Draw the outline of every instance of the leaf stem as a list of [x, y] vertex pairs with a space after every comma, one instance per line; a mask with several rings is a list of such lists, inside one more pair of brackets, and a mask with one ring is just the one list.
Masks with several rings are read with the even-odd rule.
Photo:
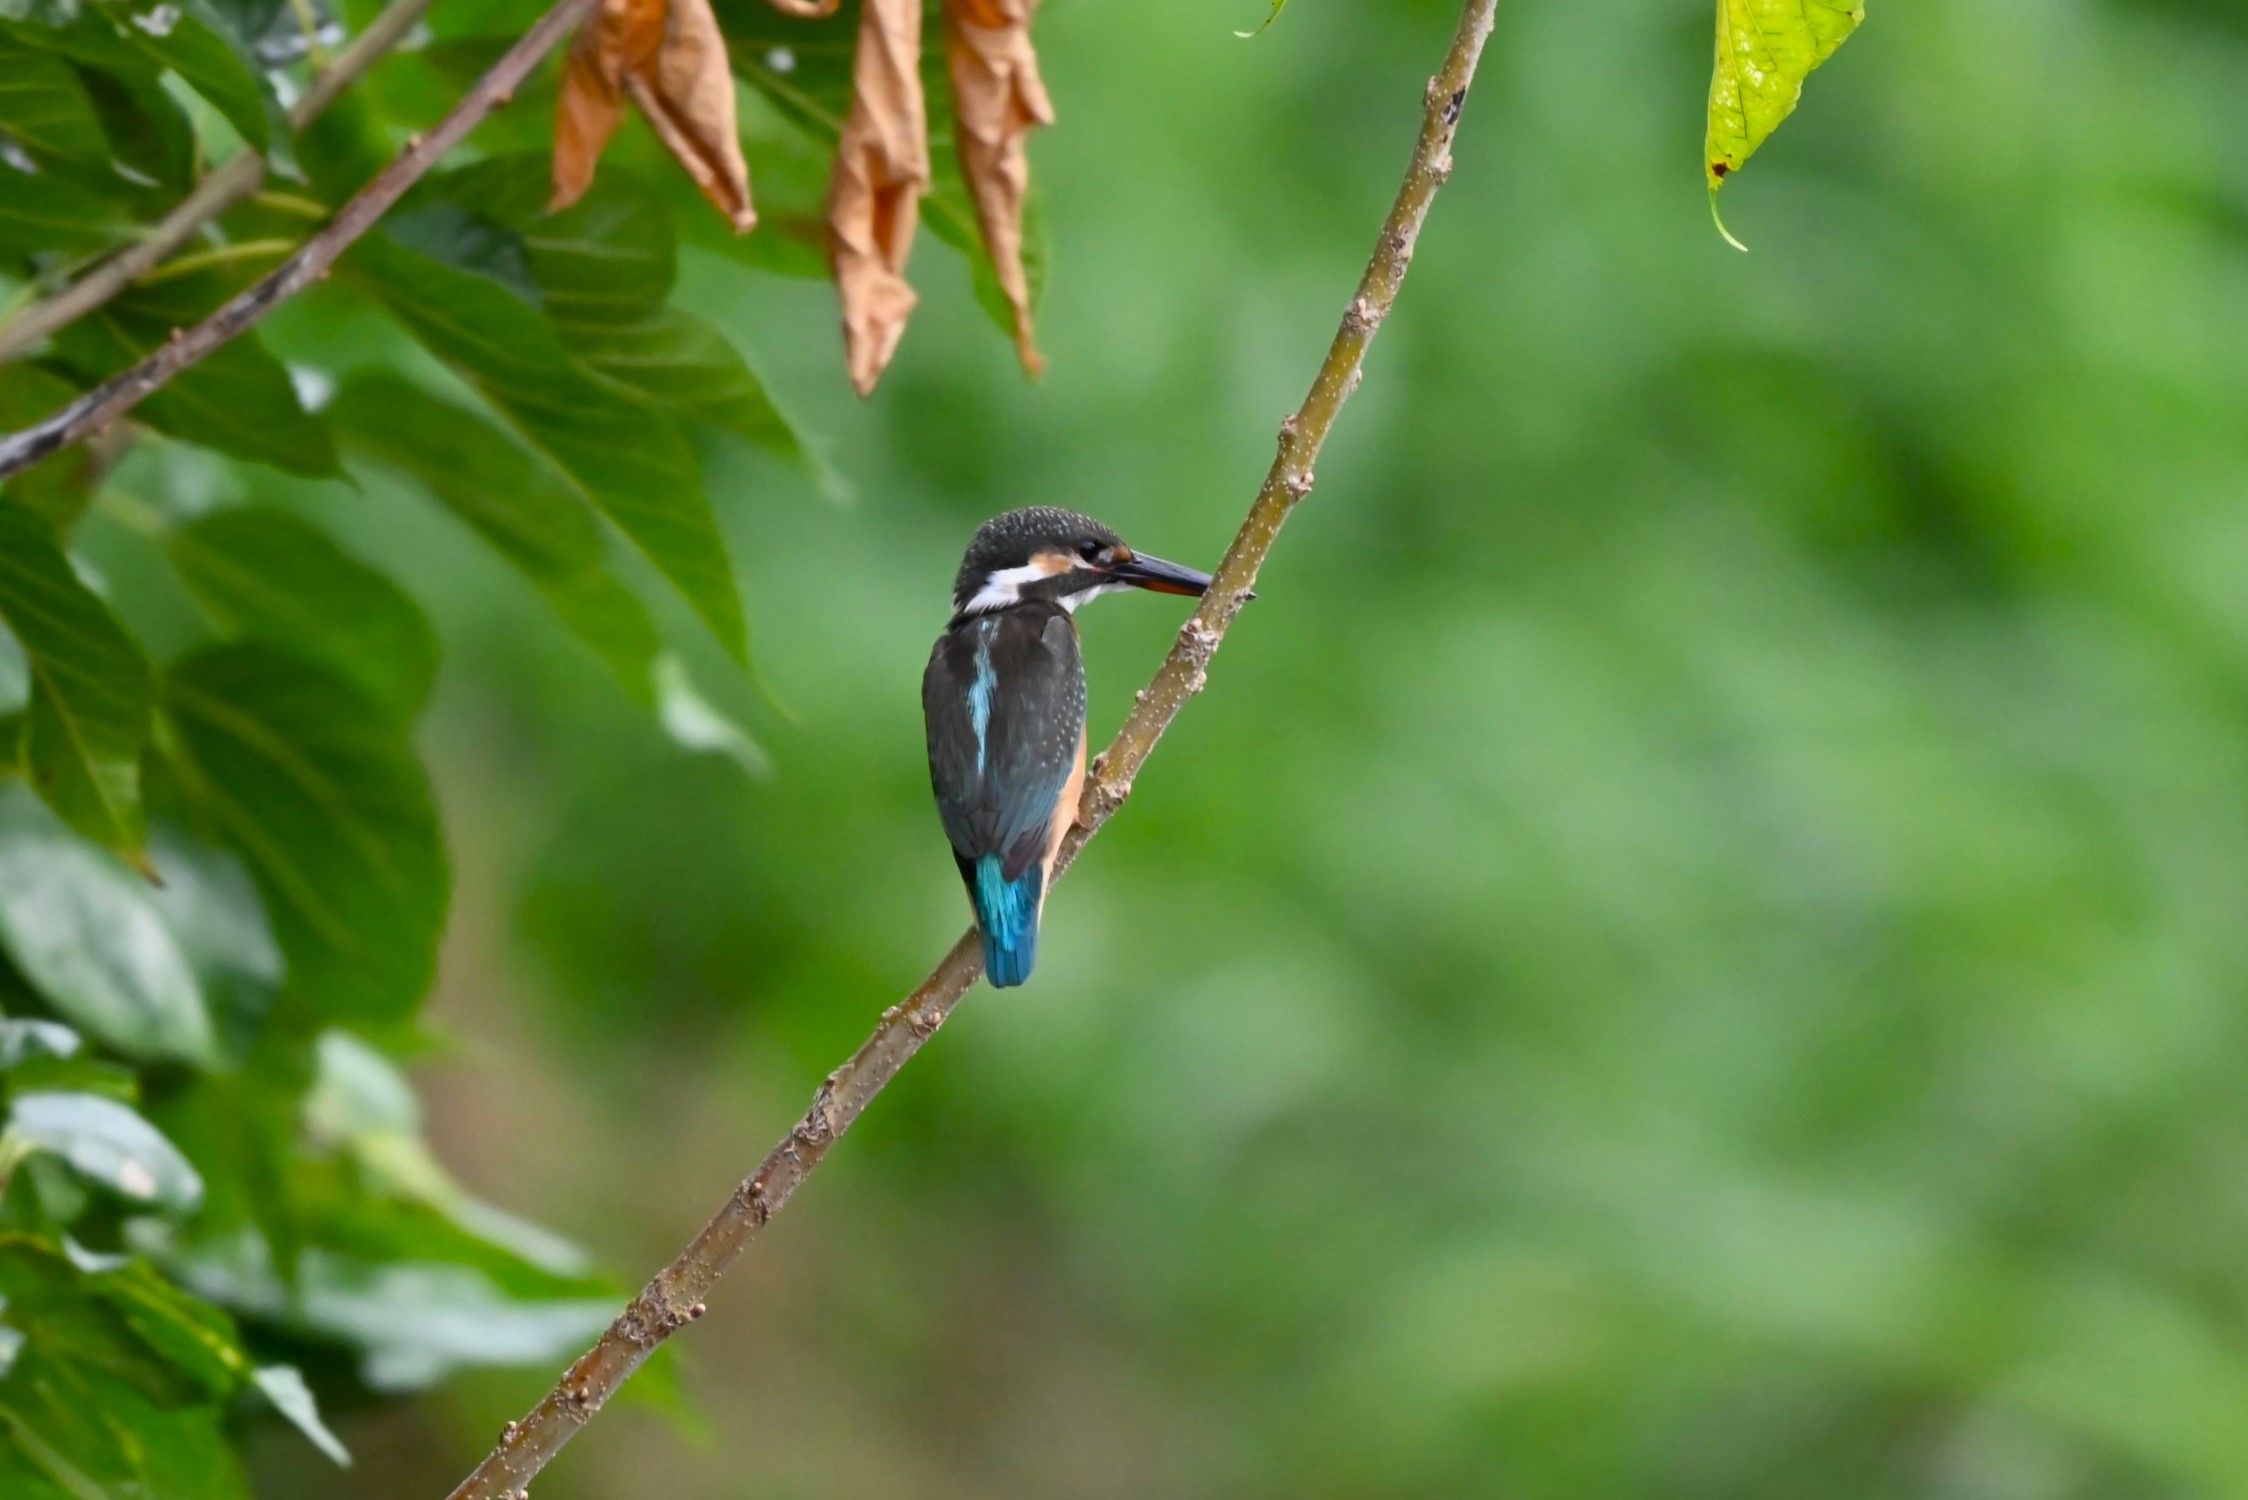
[[309, 198], [270, 190], [263, 190], [256, 193], [248, 200], [258, 206], [292, 214], [313, 221], [324, 220], [328, 214], [327, 206]]
[[[1358, 385], [1366, 352], [1395, 301], [1433, 198], [1452, 170], [1451, 145], [1477, 63], [1492, 27], [1497, 0], [1468, 0], [1443, 67], [1428, 84], [1420, 133], [1404, 179], [1352, 301], [1301, 406], [1281, 423], [1278, 453], [1208, 592], [1117, 735], [1089, 772], [1075, 828], [1060, 851], [1056, 879], [1129, 796], [1136, 775], [1174, 718], [1205, 683], [1207, 667], [1254, 584], [1259, 569], [1288, 516], [1314, 486], [1313, 465], [1343, 404]], [[940, 1027], [982, 971], [978, 936], [970, 929], [905, 1000], [885, 1011], [870, 1038], [819, 1087], [808, 1110], [671, 1263], [648, 1282], [594, 1345], [523, 1419], [507, 1424], [495, 1448], [455, 1490], [449, 1500], [499, 1500], [519, 1493], [670, 1335], [704, 1312], [704, 1300], [724, 1274], [882, 1089]]]
[[93, 501], [94, 509], [133, 531], [147, 537], [161, 537], [170, 530], [170, 521], [162, 512], [137, 497], [112, 487], [104, 487], [97, 492]]
[[166, 262], [152, 270], [140, 279], [139, 285], [152, 285], [216, 265], [265, 258], [278, 259], [297, 247], [294, 240], [271, 238], [238, 242], [215, 247]]
[[[370, 230], [400, 197], [494, 109], [511, 97], [523, 78], [571, 31], [590, 15], [600, 0], [558, 0], [428, 134], [410, 138], [397, 157], [277, 268], [220, 307], [209, 318], [35, 425], [0, 441], [0, 480], [14, 474], [111, 423], [177, 375], [258, 322], [280, 304], [323, 277], [345, 250]], [[430, 0], [401, 0], [383, 19], [404, 6], [425, 6]], [[300, 106], [319, 95], [317, 83]]]

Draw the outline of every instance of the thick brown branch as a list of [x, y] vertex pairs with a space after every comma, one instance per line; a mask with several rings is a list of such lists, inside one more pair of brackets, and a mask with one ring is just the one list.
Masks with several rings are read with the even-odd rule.
[[[1365, 353], [1396, 297], [1431, 202], [1452, 169], [1450, 147], [1480, 53], [1490, 31], [1497, 0], [1469, 0], [1440, 74], [1429, 83], [1423, 123], [1408, 171], [1353, 300], [1301, 407], [1281, 425], [1278, 454], [1205, 599], [1181, 632], [1160, 670], [1088, 777], [1076, 828], [1063, 848], [1056, 878], [1129, 795], [1135, 776], [1172, 720], [1204, 683], [1205, 673], [1287, 516], [1313, 486], [1313, 465], [1338, 412], [1358, 383]], [[506, 1500], [516, 1497], [667, 1336], [697, 1316], [719, 1279], [878, 1093], [942, 1024], [981, 972], [980, 946], [970, 930], [904, 1001], [885, 1012], [869, 1040], [821, 1085], [811, 1107], [674, 1261], [647, 1284], [597, 1342], [523, 1420], [507, 1424], [496, 1447], [454, 1491], [450, 1500]]]
[[318, 280], [351, 244], [371, 229], [395, 202], [493, 109], [507, 100], [530, 70], [593, 10], [600, 0], [559, 0], [470, 90], [432, 132], [409, 141], [403, 151], [291, 257], [196, 326], [38, 424], [0, 442], [0, 480], [105, 427], [185, 369], [255, 324], [286, 299]]
[[[51, 298], [30, 307], [0, 328], [0, 363], [13, 359], [50, 335], [105, 304], [155, 268], [211, 222], [257, 192], [265, 179], [266, 161], [260, 153], [247, 149], [204, 177], [189, 194], [140, 239], [99, 264]], [[316, 76], [288, 115], [291, 130], [304, 130], [343, 92], [409, 32], [435, 0], [397, 0]]]

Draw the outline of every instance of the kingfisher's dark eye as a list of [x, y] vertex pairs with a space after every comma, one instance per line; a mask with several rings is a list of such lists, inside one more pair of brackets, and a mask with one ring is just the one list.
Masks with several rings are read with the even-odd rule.
[[1077, 549], [1081, 557], [1087, 561], [1096, 561], [1104, 549], [1102, 543], [1095, 539], [1087, 539], [1080, 542]]

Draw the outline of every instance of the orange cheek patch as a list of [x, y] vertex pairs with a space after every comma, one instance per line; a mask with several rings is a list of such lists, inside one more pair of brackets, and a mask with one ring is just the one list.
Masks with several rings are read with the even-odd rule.
[[1070, 571], [1078, 565], [1078, 560], [1071, 554], [1050, 550], [1039, 552], [1032, 557], [1031, 563], [1047, 576], [1056, 576]]

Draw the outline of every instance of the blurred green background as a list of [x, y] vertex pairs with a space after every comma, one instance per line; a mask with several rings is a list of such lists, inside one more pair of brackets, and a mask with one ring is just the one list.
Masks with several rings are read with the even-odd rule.
[[[1036, 983], [972, 997], [738, 1270], [679, 1352], [702, 1437], [645, 1408], [607, 1415], [539, 1483], [541, 1497], [1959, 1496], [1992, 1499], [2248, 1495], [2248, 14], [2233, 0], [1881, 5], [1726, 199], [1742, 257], [1710, 228], [1697, 159], [1711, 43], [1707, 7], [1508, 0], [1407, 289], [1252, 607], [1122, 816], [1054, 901]], [[925, 235], [913, 269], [925, 301], [877, 398], [849, 397], [827, 289], [685, 250], [680, 298], [748, 349], [839, 476], [829, 487], [716, 437], [706, 457], [778, 713], [701, 657], [697, 676], [751, 723], [772, 761], [763, 779], [668, 741], [502, 563], [392, 480], [311, 485], [175, 449], [125, 480], [298, 504], [421, 599], [448, 647], [422, 746], [437, 775], [458, 887], [431, 1023], [452, 1045], [419, 1071], [441, 1153], [481, 1195], [574, 1236], [633, 1279], [666, 1260], [965, 921], [926, 789], [915, 686], [961, 547], [988, 514], [1029, 502], [1084, 508], [1157, 554], [1209, 565], [1233, 531], [1362, 265], [1456, 14], [1447, 4], [1298, 0], [1253, 43], [1262, 0], [1049, 1], [1036, 33], [1061, 122], [1032, 148], [1054, 260], [1040, 326], [1052, 373], [1028, 385], [972, 297], [965, 261]], [[343, 1481], [278, 1428], [259, 1451], [268, 1494], [440, 1495], [551, 1374], [513, 1371], [337, 1427], [360, 1461]], [[1097, 744], [1181, 619], [1177, 602], [1131, 597], [1085, 619]], [[186, 629], [139, 541], [97, 514], [84, 539], [143, 640]], [[311, 296], [273, 320], [270, 343], [301, 366], [360, 366], [371, 354]]]

